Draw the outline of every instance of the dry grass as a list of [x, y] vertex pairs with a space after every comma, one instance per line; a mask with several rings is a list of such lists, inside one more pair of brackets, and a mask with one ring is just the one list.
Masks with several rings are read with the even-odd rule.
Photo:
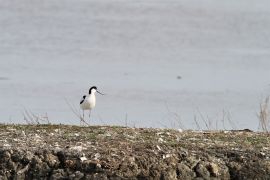
[[89, 126], [90, 124], [86, 122], [86, 120], [82, 116], [80, 112], [80, 110], [77, 110], [74, 105], [73, 105], [66, 99], [65, 98], [66, 103], [70, 109], [74, 114], [80, 121], [80, 125], [85, 125]]
[[120, 148], [117, 146], [125, 142], [131, 145], [137, 144], [150, 145], [156, 147], [155, 145], [167, 147], [167, 148], [184, 147], [190, 150], [194, 151], [198, 148], [211, 150], [211, 147], [220, 147], [228, 150], [237, 148], [246, 149], [257, 149], [262, 151], [264, 146], [269, 154], [268, 148], [270, 141], [268, 134], [260, 132], [238, 131], [196, 131], [186, 130], [181, 132], [171, 129], [138, 128], [130, 128], [115, 126], [93, 126], [85, 127], [70, 125], [8, 125], [0, 124], [1, 136], [0, 140], [3, 140], [10, 145], [18, 147], [19, 146], [23, 147], [27, 145], [29, 147], [36, 147], [38, 143], [39, 147], [56, 147], [64, 148], [69, 145], [71, 147], [81, 143], [84, 148], [89, 150], [98, 148], [99, 152], [103, 152], [108, 144], [114, 148]]
[[24, 121], [28, 124], [30, 125], [39, 124], [50, 124], [49, 118], [47, 113], [46, 113], [43, 115], [39, 115], [34, 113], [30, 110], [24, 109], [23, 113], [22, 111]]
[[[221, 118], [210, 118], [207, 114], [203, 114], [197, 107], [197, 113], [194, 114], [194, 118], [193, 120], [197, 130], [205, 130], [210, 131], [221, 130], [225, 130], [227, 126], [233, 130], [239, 129], [233, 120], [232, 122], [232, 117], [231, 113], [227, 110], [223, 109]], [[270, 131], [270, 105], [269, 107], [270, 96], [269, 96], [262, 100], [260, 104], [259, 111], [257, 115], [259, 122], [259, 130], [269, 133]], [[24, 121], [29, 125], [42, 124], [51, 124], [47, 113], [42, 114], [37, 114], [28, 109], [24, 108], [23, 113], [22, 111]], [[165, 103], [166, 111], [167, 109], [168, 114], [166, 118], [170, 121], [173, 129], [178, 129], [187, 130], [180, 115], [176, 112], [172, 111], [169, 107], [167, 103]], [[85, 121], [81, 114], [79, 110], [66, 99], [65, 98], [66, 103], [70, 109], [74, 114], [80, 121], [80, 125], [84, 125], [89, 126], [90, 124]], [[124, 125], [125, 127], [129, 127], [128, 122], [128, 116], [129, 115], [125, 114]], [[159, 122], [163, 128], [170, 128], [164, 124]]]
[[270, 123], [269, 111], [270, 113], [269, 104], [269, 96], [265, 98], [260, 104], [260, 111], [257, 116], [258, 116], [259, 122], [259, 127], [262, 131], [270, 133], [269, 132], [270, 126], [270, 125], [269, 121]]

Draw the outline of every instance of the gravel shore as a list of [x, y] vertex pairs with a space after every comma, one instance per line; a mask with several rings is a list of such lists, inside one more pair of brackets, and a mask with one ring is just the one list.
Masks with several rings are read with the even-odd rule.
[[196, 131], [180, 131], [169, 129], [158, 129], [132, 128], [108, 126], [94, 126], [86, 127], [62, 125], [0, 125], [0, 179], [84, 179], [99, 179], [103, 180], [110, 179], [167, 179], [165, 180], [184, 179], [270, 179], [270, 138], [268, 134], [248, 131], [204, 131], [200, 132]]

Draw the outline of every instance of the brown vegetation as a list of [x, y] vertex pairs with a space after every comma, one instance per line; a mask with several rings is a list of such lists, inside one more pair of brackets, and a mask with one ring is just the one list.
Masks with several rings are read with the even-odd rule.
[[265, 133], [259, 133], [247, 131], [180, 131], [168, 129], [149, 129], [139, 128], [109, 127], [105, 126], [99, 127], [85, 127], [61, 125], [0, 125], [0, 179], [115, 179], [255, 179], [270, 179], [270, 153], [269, 149], [270, 141], [270, 137]]

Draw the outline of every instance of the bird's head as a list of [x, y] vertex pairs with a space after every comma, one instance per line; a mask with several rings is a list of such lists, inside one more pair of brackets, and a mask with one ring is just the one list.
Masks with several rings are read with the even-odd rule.
[[89, 94], [95, 94], [95, 92], [99, 93], [99, 94], [103, 95], [105, 94], [101, 93], [98, 91], [96, 86], [92, 86], [89, 90]]

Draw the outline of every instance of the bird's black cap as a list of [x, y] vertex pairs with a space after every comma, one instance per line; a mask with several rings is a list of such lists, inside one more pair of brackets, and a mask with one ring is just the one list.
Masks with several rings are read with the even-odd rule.
[[96, 86], [92, 86], [89, 90], [89, 94], [91, 94], [91, 90], [93, 89], [97, 90], [97, 87]]

